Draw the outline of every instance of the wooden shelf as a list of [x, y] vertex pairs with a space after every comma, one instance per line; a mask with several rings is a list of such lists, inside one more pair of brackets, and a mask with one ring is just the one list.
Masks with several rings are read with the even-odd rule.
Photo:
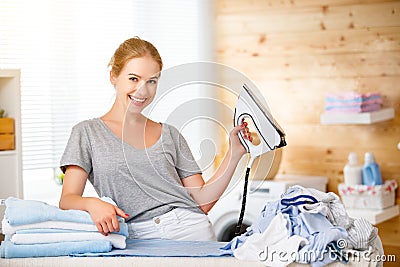
[[328, 113], [326, 112], [322, 114], [320, 118], [321, 124], [370, 124], [379, 122], [389, 120], [394, 118], [394, 108], [384, 108], [380, 110], [372, 112], [354, 113]]
[[382, 210], [366, 209], [346, 209], [347, 212], [350, 217], [355, 218], [364, 218], [370, 222], [375, 225], [395, 217], [399, 215], [399, 205], [395, 205]]
[[11, 155], [16, 155], [17, 153], [17, 151], [15, 150], [0, 150], [0, 156]]
[[16, 74], [20, 75], [19, 74], [20, 70], [16, 69], [1, 69], [0, 67], [0, 78], [15, 78]]
[[[0, 107], [6, 111], [6, 116], [13, 119], [13, 129], [11, 132], [10, 127], [3, 128], [6, 125], [3, 120], [1, 132], [3, 136], [9, 135], [13, 134], [14, 148], [13, 150], [0, 150], [0, 199], [5, 199], [11, 196], [19, 198], [23, 198], [22, 162], [22, 146], [21, 123], [21, 106], [20, 83], [20, 71], [16, 69], [0, 69]], [[0, 218], [2, 218], [4, 214], [5, 206], [0, 206]], [[0, 232], [2, 226], [0, 224]]]

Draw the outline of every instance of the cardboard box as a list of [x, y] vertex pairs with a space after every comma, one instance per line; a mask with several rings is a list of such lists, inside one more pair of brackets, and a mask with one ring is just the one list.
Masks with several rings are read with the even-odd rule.
[[14, 150], [15, 148], [15, 136], [14, 119], [12, 118], [0, 118], [0, 150]]

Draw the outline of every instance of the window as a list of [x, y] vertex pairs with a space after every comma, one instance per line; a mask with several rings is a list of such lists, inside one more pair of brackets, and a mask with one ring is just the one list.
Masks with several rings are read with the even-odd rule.
[[61, 0], [56, 1], [48, 0], [2, 0], [0, 4], [0, 68], [21, 68], [22, 126], [24, 198], [39, 199], [54, 204], [58, 201], [61, 188], [53, 182], [54, 170], [58, 168], [59, 161], [69, 136], [72, 126], [82, 120], [100, 116], [108, 110], [113, 102], [114, 91], [108, 80], [108, 61], [119, 44], [124, 40], [133, 36], [138, 36], [151, 42], [157, 47], [163, 59], [166, 68], [183, 63], [212, 59], [212, 39], [208, 32], [211, 20], [210, 1], [195, 0], [189, 1], [171, 0], [167, 1], [99, 0], [95, 1]]

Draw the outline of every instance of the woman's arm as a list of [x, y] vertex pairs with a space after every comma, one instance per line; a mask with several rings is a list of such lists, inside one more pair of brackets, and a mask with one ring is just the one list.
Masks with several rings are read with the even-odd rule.
[[182, 179], [183, 186], [187, 188], [194, 200], [199, 204], [201, 209], [206, 213], [214, 206], [216, 202], [221, 196], [227, 187], [235, 171], [237, 165], [242, 157], [246, 152], [238, 137], [238, 131], [244, 131], [244, 137], [251, 141], [252, 139], [248, 132], [247, 123], [240, 126], [237, 126], [231, 131], [229, 139], [229, 148], [221, 164], [213, 176], [205, 183], [201, 175], [197, 174]]
[[119, 231], [119, 224], [116, 215], [126, 218], [129, 216], [117, 207], [111, 204], [94, 197], [82, 197], [88, 175], [84, 169], [78, 166], [71, 165], [66, 168], [62, 191], [59, 206], [62, 209], [72, 209], [88, 211], [99, 232], [105, 235], [110, 232]]

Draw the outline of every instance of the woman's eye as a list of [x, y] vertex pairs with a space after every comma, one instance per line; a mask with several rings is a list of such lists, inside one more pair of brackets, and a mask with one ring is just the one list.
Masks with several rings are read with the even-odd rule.
[[134, 81], [138, 81], [138, 78], [134, 77], [130, 77], [129, 80]]
[[148, 83], [152, 84], [156, 84], [157, 82], [157, 80], [149, 80]]

